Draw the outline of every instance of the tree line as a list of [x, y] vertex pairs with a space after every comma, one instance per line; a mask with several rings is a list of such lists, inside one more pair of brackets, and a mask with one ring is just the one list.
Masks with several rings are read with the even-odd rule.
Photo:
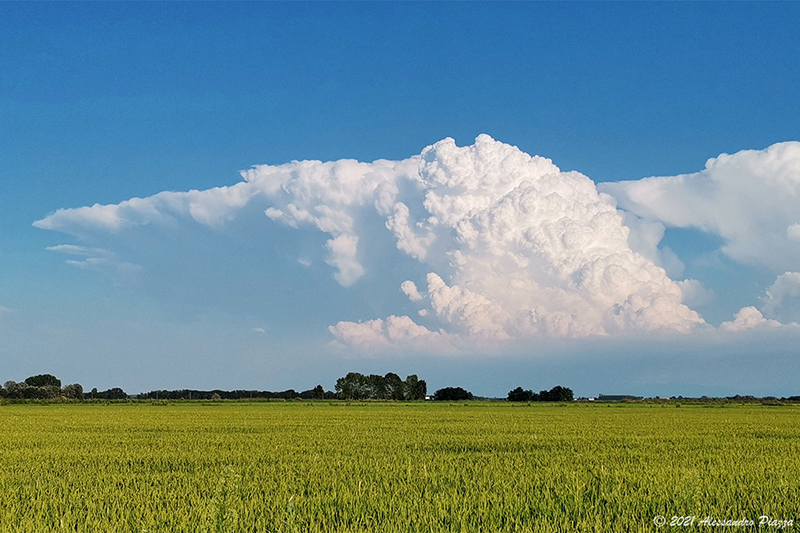
[[19, 400], [52, 400], [61, 398], [79, 400], [121, 400], [128, 399], [153, 400], [236, 400], [259, 399], [349, 400], [424, 400], [427, 392], [426, 380], [420, 380], [417, 375], [408, 375], [404, 381], [397, 374], [388, 373], [384, 376], [363, 374], [352, 372], [346, 376], [338, 379], [336, 383], [336, 392], [324, 389], [321, 385], [299, 392], [293, 389], [278, 392], [258, 390], [197, 390], [193, 389], [157, 390], [130, 396], [122, 388], [112, 388], [101, 392], [95, 388], [86, 393], [81, 385], [76, 383], [62, 387], [61, 380], [50, 374], [42, 374], [29, 377], [24, 382], [6, 381], [0, 389], [0, 398]]
[[399, 375], [390, 372], [383, 376], [374, 374], [366, 375], [355, 372], [351, 372], [336, 381], [335, 391], [327, 391], [320, 385], [308, 390], [298, 392], [293, 389], [277, 392], [253, 390], [236, 390], [228, 391], [216, 389], [211, 391], [185, 389], [177, 390], [156, 390], [137, 395], [137, 399], [170, 400], [230, 400], [253, 399], [279, 399], [290, 400], [295, 399], [318, 400], [390, 400], [401, 401], [424, 400], [427, 392], [426, 380], [420, 380], [416, 374], [408, 375], [404, 381]]
[[511, 402], [564, 402], [573, 400], [573, 391], [568, 388], [560, 386], [556, 386], [548, 391], [543, 389], [539, 393], [535, 393], [531, 390], [524, 390], [520, 386], [508, 392], [507, 400]]
[[293, 389], [277, 392], [253, 390], [235, 390], [229, 391], [217, 389], [211, 390], [195, 390], [191, 389], [169, 390], [156, 390], [137, 395], [137, 399], [170, 400], [233, 400], [256, 399], [276, 399], [291, 400], [295, 399], [318, 400], [329, 400], [338, 398], [333, 391], [325, 391], [321, 384], [311, 389], [299, 392]]
[[355, 372], [350, 372], [345, 376], [338, 379], [335, 386], [336, 395], [339, 399], [348, 400], [389, 400], [402, 401], [425, 400], [427, 392], [427, 385], [425, 380], [420, 380], [416, 374], [408, 375], [404, 381], [397, 374], [390, 372], [383, 376], [375, 374], [365, 375]]
[[103, 391], [99, 391], [95, 388], [88, 393], [84, 392], [82, 385], [75, 383], [62, 387], [61, 380], [50, 374], [40, 374], [26, 378], [23, 382], [7, 381], [0, 388], [0, 397], [8, 399], [35, 399], [44, 400], [61, 398], [81, 400], [86, 399], [127, 399], [127, 394], [120, 388], [114, 388]]
[[[321, 385], [299, 392], [292, 389], [277, 392], [254, 390], [197, 390], [193, 389], [157, 390], [130, 396], [122, 388], [112, 388], [101, 392], [95, 388], [86, 393], [78, 383], [62, 386], [61, 380], [50, 374], [41, 374], [29, 377], [24, 382], [6, 381], [0, 389], [0, 398], [28, 400], [45, 400], [61, 398], [79, 400], [122, 400], [130, 398], [145, 400], [240, 400], [255, 399], [356, 400], [378, 400], [411, 401], [430, 399], [437, 401], [462, 401], [475, 399], [474, 395], [461, 387], [445, 387], [437, 390], [432, 397], [427, 397], [427, 382], [414, 373], [403, 379], [396, 373], [390, 372], [384, 375], [372, 374], [366, 375], [356, 372], [351, 372], [335, 381], [335, 391], [326, 391]], [[514, 402], [551, 401], [573, 401], [573, 390], [557, 385], [548, 391], [543, 390], [538, 393], [518, 387], [508, 392], [507, 400]]]

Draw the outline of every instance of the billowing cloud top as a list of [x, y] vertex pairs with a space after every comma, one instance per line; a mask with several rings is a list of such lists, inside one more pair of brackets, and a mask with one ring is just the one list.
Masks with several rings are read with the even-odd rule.
[[264, 224], [280, 224], [294, 228], [311, 228], [327, 235], [325, 254], [337, 282], [346, 287], [355, 286], [366, 272], [366, 259], [377, 253], [372, 242], [379, 234], [392, 239], [398, 251], [418, 261], [426, 275], [418, 279], [412, 272], [399, 289], [418, 307], [418, 317], [400, 316], [336, 324], [328, 328], [339, 343], [367, 349], [410, 345], [446, 351], [459, 350], [461, 346], [540, 337], [579, 337], [659, 330], [686, 332], [705, 322], [682, 302], [682, 290], [659, 266], [630, 248], [629, 231], [612, 198], [599, 194], [592, 180], [577, 172], [562, 172], [550, 161], [481, 135], [472, 146], [458, 147], [449, 137], [423, 150], [421, 154], [402, 161], [379, 160], [372, 163], [343, 160], [333, 162], [301, 161], [278, 166], [260, 165], [242, 173], [242, 183], [203, 191], [165, 192], [143, 199], [132, 199], [119, 204], [60, 210], [35, 223], [36, 227], [69, 233], [91, 242], [96, 234], [120, 234], [144, 226], [158, 226], [190, 221], [222, 231], [247, 206], [262, 205]]

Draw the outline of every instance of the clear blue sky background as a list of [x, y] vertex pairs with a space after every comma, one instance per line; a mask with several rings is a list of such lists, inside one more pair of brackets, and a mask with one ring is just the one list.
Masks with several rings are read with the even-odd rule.
[[[65, 257], [45, 248], [78, 240], [31, 226], [57, 209], [115, 203], [164, 191], [201, 190], [239, 182], [238, 171], [259, 164], [282, 164], [293, 160], [406, 159], [446, 136], [468, 146], [480, 133], [550, 159], [563, 170], [578, 170], [598, 183], [700, 172], [709, 157], [800, 139], [800, 3], [519, 3], [260, 3], [78, 3], [0, 3], [0, 307], [0, 381], [47, 371], [88, 388], [122, 386], [131, 392], [163, 387], [301, 389], [321, 383], [328, 389], [346, 371], [418, 373], [433, 387], [461, 384], [480, 394], [501, 396], [517, 384], [536, 389], [562, 383], [582, 394], [800, 394], [790, 376], [798, 373], [796, 338], [793, 334], [699, 341], [554, 341], [511, 356], [455, 358], [424, 354], [373, 358], [329, 353], [327, 326], [339, 320], [371, 319], [392, 306], [368, 301], [368, 290], [349, 292], [324, 272], [313, 279], [297, 275], [277, 256], [325, 241], [298, 242], [289, 230], [270, 228], [268, 243], [258, 247], [216, 235], [196, 237], [187, 246], [217, 246], [217, 257], [246, 256], [247, 265], [263, 265], [263, 298], [237, 306], [235, 290], [226, 291], [221, 280], [238, 272], [223, 261], [206, 270], [186, 272], [196, 290], [170, 290], [177, 272], [138, 287], [64, 264]], [[669, 228], [661, 245], [670, 247], [687, 266], [683, 277], [699, 279], [715, 296], [698, 311], [714, 327], [760, 299], [780, 272], [718, 256], [714, 268], [704, 259], [723, 242], [717, 234]], [[268, 335], [251, 335], [253, 328], [263, 328]], [[711, 355], [699, 362], [696, 351]]]

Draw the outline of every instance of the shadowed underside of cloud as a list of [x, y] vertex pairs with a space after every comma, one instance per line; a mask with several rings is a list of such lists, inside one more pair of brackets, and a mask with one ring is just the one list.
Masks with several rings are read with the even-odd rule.
[[[396, 251], [419, 266], [391, 290], [402, 291], [417, 311], [416, 319], [404, 314], [370, 318], [362, 322], [342, 321], [328, 328], [338, 344], [366, 350], [412, 347], [433, 351], [458, 353], [476, 346], [492, 346], [521, 339], [602, 336], [655, 331], [687, 332], [706, 323], [684, 303], [705, 298], [702, 286], [690, 279], [679, 284], [671, 280], [661, 265], [671, 261], [656, 250], [664, 225], [679, 217], [653, 216], [658, 206], [644, 201], [653, 192], [631, 183], [604, 187], [639, 217], [635, 219], [617, 209], [613, 197], [599, 193], [592, 180], [576, 172], [563, 172], [550, 161], [480, 135], [473, 146], [459, 147], [449, 138], [424, 149], [421, 154], [402, 161], [301, 161], [278, 166], [264, 165], [242, 172], [243, 181], [232, 186], [189, 192], [165, 192], [112, 205], [62, 209], [33, 225], [73, 235], [98, 248], [63, 245], [54, 250], [88, 257], [104, 263], [116, 261], [106, 237], [126, 242], [143, 227], [165, 232], [190, 223], [220, 234], [241, 227], [232, 223], [246, 212], [261, 211], [263, 223], [325, 234], [324, 257], [338, 283], [355, 291], [370, 269], [380, 269], [395, 259], [381, 256], [378, 240], [390, 238]], [[787, 239], [800, 232], [789, 225], [782, 230]], [[788, 187], [792, 176], [777, 179], [776, 186]], [[695, 224], [688, 212], [680, 223]], [[792, 287], [782, 291], [774, 290], [773, 301]]]

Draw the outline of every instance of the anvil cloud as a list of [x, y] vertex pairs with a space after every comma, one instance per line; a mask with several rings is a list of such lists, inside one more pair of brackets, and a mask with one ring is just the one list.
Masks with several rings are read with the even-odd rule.
[[[355, 290], [369, 270], [396, 261], [394, 256], [383, 257], [378, 241], [390, 239], [396, 252], [418, 265], [394, 290], [404, 293], [417, 312], [414, 318], [404, 312], [333, 324], [328, 328], [337, 343], [364, 351], [407, 346], [456, 353], [468, 346], [492, 346], [522, 339], [628, 335], [652, 332], [685, 332], [708, 327], [698, 313], [686, 305], [702, 295], [702, 285], [694, 280], [672, 280], [667, 274], [668, 260], [657, 247], [666, 225], [696, 225], [730, 239], [724, 251], [743, 261], [761, 261], [779, 268], [797, 264], [793, 255], [767, 259], [770, 249], [745, 251], [752, 238], [746, 222], [738, 226], [714, 209], [748, 188], [720, 183], [717, 175], [740, 175], [753, 168], [766, 168], [764, 181], [785, 196], [796, 189], [798, 147], [779, 145], [753, 155], [719, 157], [696, 177], [653, 178], [598, 187], [591, 179], [577, 172], [563, 172], [551, 161], [482, 135], [471, 146], [459, 147], [448, 137], [403, 161], [305, 161], [254, 167], [242, 173], [242, 181], [231, 186], [188, 192], [166, 192], [109, 205], [62, 209], [35, 223], [37, 227], [74, 235], [90, 246], [54, 246], [54, 251], [83, 254], [92, 263], [91, 251], [97, 247], [102, 264], [117, 258], [105, 235], [124, 243], [140, 228], [166, 228], [193, 223], [214, 232], [239, 231], [242, 226], [231, 224], [245, 212], [262, 212], [255, 224], [274, 224], [324, 234], [324, 259], [339, 285]], [[766, 229], [782, 224], [783, 240], [797, 242], [798, 220], [789, 220], [796, 197], [781, 202], [779, 224], [752, 217]], [[765, 307], [773, 309], [795, 294], [796, 279], [787, 272], [765, 298]], [[760, 321], [741, 317], [727, 329], [738, 330]], [[690, 194], [699, 197], [687, 208], [683, 203]], [[128, 251], [125, 260], [135, 265], [136, 257]], [[726, 192], [719, 195], [705, 181]], [[771, 237], [761, 247], [773, 246]]]

